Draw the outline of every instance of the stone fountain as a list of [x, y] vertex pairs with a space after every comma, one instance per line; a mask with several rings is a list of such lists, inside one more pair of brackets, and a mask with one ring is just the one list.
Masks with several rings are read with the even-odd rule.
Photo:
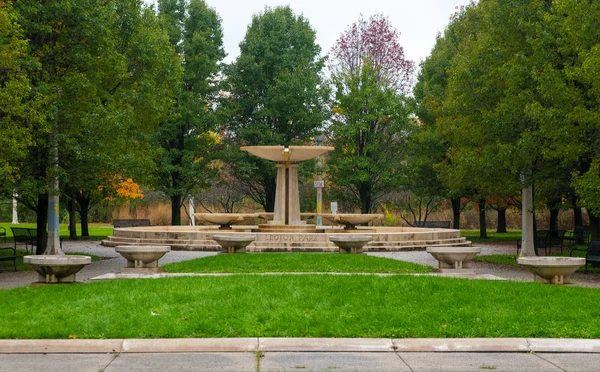
[[315, 226], [306, 224], [306, 222], [301, 219], [298, 180], [298, 163], [307, 160], [315, 158], [335, 149], [333, 147], [323, 146], [290, 146], [287, 148], [283, 146], [245, 146], [240, 149], [246, 151], [250, 154], [258, 157], [276, 162], [277, 173], [275, 202], [273, 220], [264, 225], [259, 225], [259, 231], [275, 231], [288, 232], [314, 230]]
[[[316, 213], [300, 213], [298, 177], [298, 163], [333, 151], [334, 147], [320, 146], [249, 146], [240, 148], [252, 155], [276, 162], [277, 178], [274, 212], [270, 213], [230, 214], [226, 213], [212, 214], [208, 213], [194, 214], [199, 218], [213, 225], [195, 226], [159, 226], [120, 228], [114, 230], [114, 235], [101, 243], [106, 246], [129, 245], [169, 245], [174, 250], [201, 250], [220, 251], [224, 249], [213, 236], [229, 235], [235, 241], [235, 236], [247, 243], [247, 252], [338, 252], [339, 248], [335, 245], [334, 241], [346, 240], [333, 235], [362, 235], [371, 237], [364, 245], [354, 247], [354, 252], [373, 251], [425, 250], [428, 246], [469, 246], [472, 244], [460, 235], [460, 230], [433, 228], [367, 226], [358, 226], [383, 217], [381, 214], [320, 214], [330, 221], [344, 226], [317, 226], [306, 222]], [[244, 225], [245, 221], [256, 217], [267, 219], [266, 223], [255, 225]], [[229, 252], [232, 243], [225, 240], [225, 246]], [[242, 252], [241, 248], [234, 248], [233, 252]], [[255, 237], [253, 242], [248, 242], [249, 236]], [[358, 244], [363, 242], [350, 242]]]

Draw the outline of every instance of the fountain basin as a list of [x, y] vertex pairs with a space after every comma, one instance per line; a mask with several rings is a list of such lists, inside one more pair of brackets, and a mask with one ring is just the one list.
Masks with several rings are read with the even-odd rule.
[[158, 260], [171, 250], [169, 246], [153, 245], [139, 245], [135, 246], [127, 245], [115, 246], [115, 251], [122, 255], [127, 261], [127, 266], [121, 270], [122, 272], [135, 273], [155, 273], [164, 271], [164, 269], [158, 266]]
[[469, 270], [469, 264], [481, 251], [481, 247], [462, 247], [452, 246], [450, 247], [439, 246], [435, 247], [427, 247], [426, 251], [434, 257], [439, 263], [438, 268], [433, 270], [437, 272], [455, 272], [472, 273], [472, 270]]
[[341, 224], [345, 225], [345, 230], [355, 230], [357, 225], [370, 222], [374, 220], [383, 218], [385, 216], [382, 214], [321, 214], [322, 217], [332, 222]]
[[223, 235], [213, 235], [212, 238], [214, 240], [222, 247], [222, 252], [231, 254], [236, 253], [246, 253], [246, 247], [256, 239], [256, 237], [251, 235], [221, 234]]
[[573, 257], [521, 257], [517, 259], [517, 263], [532, 272], [534, 276], [534, 281], [555, 284], [565, 284], [570, 283], [569, 276], [574, 273], [577, 269], [585, 264], [585, 258]]
[[44, 283], [71, 283], [76, 281], [76, 273], [80, 271], [83, 267], [91, 263], [91, 257], [87, 256], [61, 255], [31, 255], [23, 257], [23, 262], [31, 266], [39, 275], [39, 282]]
[[368, 235], [359, 235], [355, 234], [351, 235], [347, 234], [341, 235], [329, 235], [328, 237], [330, 241], [336, 245], [339, 249], [339, 253], [362, 254], [363, 252], [363, 247], [372, 240], [372, 236]]
[[231, 229], [231, 225], [236, 223], [240, 223], [250, 218], [255, 218], [259, 216], [257, 213], [195, 213], [194, 216], [198, 219], [212, 224], [216, 224], [220, 226], [220, 229]]

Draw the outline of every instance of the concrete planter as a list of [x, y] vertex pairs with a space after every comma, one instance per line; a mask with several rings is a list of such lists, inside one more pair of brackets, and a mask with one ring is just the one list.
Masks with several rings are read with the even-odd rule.
[[330, 241], [336, 245], [339, 249], [339, 253], [362, 254], [363, 252], [363, 247], [372, 240], [372, 236], [368, 235], [344, 234], [342, 235], [329, 235], [328, 237]]
[[169, 246], [159, 246], [148, 245], [144, 246], [119, 246], [115, 247], [115, 251], [122, 255], [127, 261], [127, 267], [121, 270], [123, 273], [155, 273], [164, 271], [164, 269], [158, 266], [158, 260], [171, 250]]
[[216, 224], [220, 226], [219, 228], [225, 230], [230, 230], [232, 224], [240, 223], [248, 219], [255, 218], [259, 217], [259, 214], [255, 213], [195, 213], [194, 216], [198, 219], [212, 224]]
[[338, 223], [344, 225], [346, 230], [355, 230], [357, 225], [370, 222], [374, 220], [383, 218], [385, 216], [382, 214], [321, 214], [322, 217], [332, 222]]
[[251, 235], [221, 234], [223, 235], [213, 235], [212, 238], [214, 240], [222, 247], [222, 253], [227, 253], [231, 254], [236, 253], [246, 253], [246, 247], [256, 239], [256, 237]]
[[569, 257], [522, 257], [517, 259], [518, 264], [526, 268], [534, 274], [534, 281], [555, 284], [565, 284], [570, 283], [569, 276], [574, 273], [577, 269], [585, 264], [585, 258]]
[[39, 282], [44, 283], [71, 283], [76, 281], [76, 273], [80, 271], [83, 267], [91, 263], [91, 257], [87, 256], [48, 255], [33, 255], [29, 256], [24, 256], [23, 261], [32, 267], [39, 275]]
[[451, 272], [474, 273], [473, 271], [469, 269], [469, 262], [473, 260], [481, 251], [481, 247], [459, 247], [453, 246], [451, 247], [427, 247], [426, 251], [434, 257], [439, 263], [439, 267], [433, 271], [440, 272]]

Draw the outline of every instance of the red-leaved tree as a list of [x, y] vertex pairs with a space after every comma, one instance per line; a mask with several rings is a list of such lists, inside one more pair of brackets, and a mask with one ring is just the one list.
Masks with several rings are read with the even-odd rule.
[[408, 93], [411, 85], [411, 79], [415, 69], [414, 62], [405, 59], [404, 49], [399, 42], [399, 33], [391, 24], [388, 18], [380, 14], [376, 14], [365, 20], [361, 14], [358, 21], [351, 25], [336, 42], [331, 51], [332, 57], [332, 63], [330, 67], [334, 75], [346, 74], [357, 75], [361, 72], [362, 65], [366, 61], [370, 61], [377, 72], [381, 81], [385, 81], [387, 86], [404, 94]]

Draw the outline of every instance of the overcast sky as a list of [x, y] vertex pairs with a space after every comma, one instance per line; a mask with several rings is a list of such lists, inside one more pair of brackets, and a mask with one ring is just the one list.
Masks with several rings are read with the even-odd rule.
[[[224, 45], [227, 55], [226, 62], [232, 62], [239, 54], [239, 44], [244, 37], [248, 26], [251, 21], [252, 15], [263, 11], [265, 6], [274, 7], [280, 5], [290, 5], [296, 14], [302, 14], [307, 18], [317, 34], [317, 43], [321, 46], [323, 54], [327, 54], [335, 42], [346, 28], [357, 20], [361, 12], [367, 19], [371, 14], [380, 13], [388, 16], [393, 26], [397, 28], [400, 33], [400, 42], [404, 49], [407, 59], [412, 60], [417, 64], [428, 56], [434, 44], [437, 33], [443, 31], [449, 20], [450, 14], [454, 12], [455, 6], [468, 3], [467, 0], [346, 0], [205, 0], [210, 7], [214, 8], [221, 17], [224, 34]], [[151, 4], [151, 0], [145, 0]]]

